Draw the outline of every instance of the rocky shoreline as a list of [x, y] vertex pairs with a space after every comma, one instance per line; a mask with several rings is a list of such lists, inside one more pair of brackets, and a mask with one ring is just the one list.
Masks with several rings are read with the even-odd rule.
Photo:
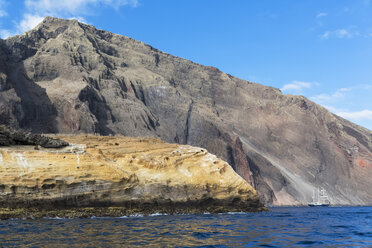
[[132, 138], [116, 136], [75, 135], [77, 136], [56, 136], [54, 140], [59, 140], [70, 145], [58, 148], [40, 148], [36, 150], [32, 145], [16, 145], [0, 148], [0, 219], [56, 217], [64, 218], [97, 217], [117, 217], [137, 214], [148, 215], [156, 213], [169, 214], [183, 214], [237, 212], [251, 212], [267, 210], [260, 201], [256, 191], [225, 162], [201, 148], [168, 143], [152, 138]]
[[191, 203], [189, 202], [182, 203], [162, 204], [152, 203], [152, 202], [140, 204], [136, 203], [127, 203], [126, 206], [86, 207], [56, 208], [39, 208], [35, 207], [23, 208], [0, 208], [0, 220], [13, 219], [28, 219], [51, 218], [79, 218], [102, 217], [113, 217], [136, 216], [140, 215], [147, 216], [155, 214], [173, 215], [182, 214], [200, 214], [209, 213], [214, 214], [218, 213], [239, 212], [255, 212], [268, 211], [268, 209], [262, 205], [259, 208], [254, 200], [250, 203], [247, 202], [239, 205], [222, 205], [227, 203], [225, 203], [214, 205], [215, 201], [202, 203], [198, 202]]

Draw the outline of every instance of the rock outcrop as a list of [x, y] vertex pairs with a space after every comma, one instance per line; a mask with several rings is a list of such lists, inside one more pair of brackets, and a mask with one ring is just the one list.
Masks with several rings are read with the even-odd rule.
[[[169, 144], [153, 138], [142, 138], [110, 137], [79, 135], [60, 137], [70, 143], [68, 147], [57, 149], [46, 149], [34, 150], [32, 146], [13, 146], [0, 148], [0, 218], [10, 217], [24, 208], [34, 216], [47, 215], [55, 215], [60, 217], [71, 214], [72, 209], [82, 213], [86, 212], [95, 215], [112, 215], [119, 216], [136, 213], [189, 213], [243, 211], [260, 211], [266, 209], [259, 201], [256, 191], [225, 162], [201, 148], [185, 145]], [[6, 207], [13, 210], [7, 212]]]
[[40, 146], [46, 148], [60, 148], [65, 147], [69, 145], [67, 142], [57, 139], [52, 138], [38, 134], [33, 134], [33, 133], [21, 130], [14, 130], [10, 128], [0, 124], [0, 146], [23, 145], [33, 145], [37, 147]]
[[311, 201], [312, 190], [318, 187], [326, 188], [332, 204], [357, 205], [372, 204], [372, 142], [372, 132], [339, 117], [322, 107], [301, 96], [284, 95], [277, 89], [242, 80], [222, 72], [215, 68], [200, 65], [162, 52], [146, 44], [127, 37], [96, 29], [92, 26], [80, 23], [75, 20], [65, 20], [47, 17], [39, 26], [23, 35], [0, 40], [0, 123], [41, 133], [79, 133], [120, 134], [128, 136], [146, 136], [159, 137], [165, 141], [199, 146], [224, 159], [245, 179], [256, 188], [266, 203], [272, 205], [301, 205]]

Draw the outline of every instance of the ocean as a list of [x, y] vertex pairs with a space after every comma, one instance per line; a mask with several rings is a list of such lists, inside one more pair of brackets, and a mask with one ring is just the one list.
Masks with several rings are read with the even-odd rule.
[[134, 216], [114, 218], [64, 219], [0, 220], [0, 247], [139, 247], [372, 247], [372, 207], [274, 207], [270, 212], [254, 213], [239, 213], [188, 215], [168, 215]]

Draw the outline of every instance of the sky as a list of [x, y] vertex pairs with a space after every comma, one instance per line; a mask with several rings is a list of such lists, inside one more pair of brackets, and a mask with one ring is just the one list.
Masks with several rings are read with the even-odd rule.
[[0, 0], [0, 38], [6, 38], [34, 28], [46, 15], [63, 18], [75, 18], [83, 22], [114, 33], [125, 35], [144, 42], [160, 50], [204, 65], [216, 67], [225, 72], [243, 79], [278, 88], [285, 94], [302, 95], [347, 119], [372, 130], [372, 0], [280, 0], [102, 0]]

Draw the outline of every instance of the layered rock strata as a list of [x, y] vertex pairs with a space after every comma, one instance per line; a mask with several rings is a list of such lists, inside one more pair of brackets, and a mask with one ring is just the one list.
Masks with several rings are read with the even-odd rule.
[[227, 161], [245, 179], [256, 188], [265, 202], [272, 205], [300, 205], [310, 203], [313, 190], [321, 187], [327, 190], [332, 204], [351, 205], [372, 205], [372, 132], [339, 117], [302, 96], [284, 95], [277, 89], [246, 81], [222, 72], [215, 68], [201, 65], [160, 51], [148, 45], [124, 36], [113, 34], [76, 21], [47, 17], [39, 26], [23, 35], [0, 40], [0, 123], [41, 133], [79, 133], [120, 134], [130, 136], [147, 136], [158, 137], [165, 141], [202, 147]]
[[97, 216], [117, 216], [138, 213], [192, 213], [238, 211], [260, 211], [265, 209], [261, 203], [255, 190], [224, 161], [209, 153], [205, 149], [186, 145], [168, 144], [158, 139], [148, 138], [105, 137], [97, 136], [80, 136], [57, 137], [70, 142], [68, 147], [57, 149], [49, 149], [41, 148], [35, 151], [33, 146], [14, 146], [0, 148], [0, 218], [5, 218], [13, 216], [25, 215], [37, 217], [46, 216], [85, 216], [90, 214]]

